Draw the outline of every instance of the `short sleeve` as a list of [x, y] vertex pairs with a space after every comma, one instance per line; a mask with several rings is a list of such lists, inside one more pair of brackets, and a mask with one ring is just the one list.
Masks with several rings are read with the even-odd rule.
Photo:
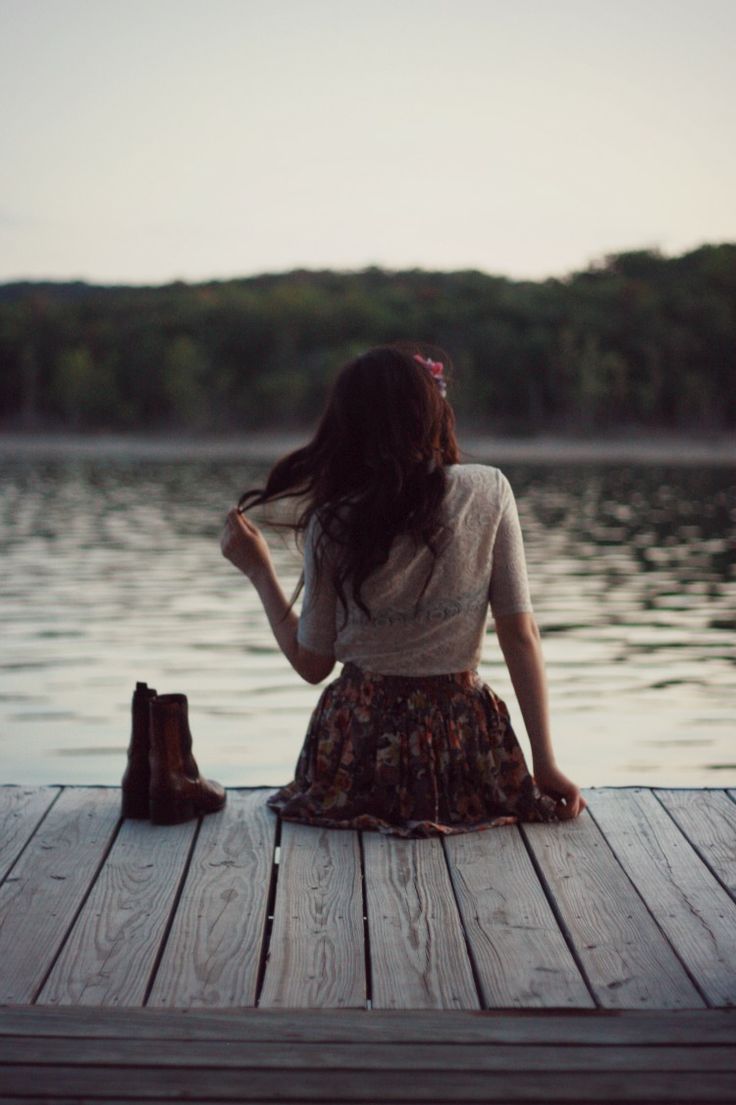
[[314, 549], [317, 532], [317, 521], [314, 515], [308, 523], [305, 533], [304, 562], [304, 589], [302, 606], [297, 629], [297, 642], [305, 648], [319, 655], [333, 656], [336, 637], [336, 616], [337, 594], [327, 572], [323, 571], [318, 582]]
[[492, 614], [494, 618], [510, 614], [533, 611], [528, 580], [522, 533], [514, 494], [506, 477], [501, 475], [502, 494], [500, 519], [493, 546], [491, 579], [489, 593]]

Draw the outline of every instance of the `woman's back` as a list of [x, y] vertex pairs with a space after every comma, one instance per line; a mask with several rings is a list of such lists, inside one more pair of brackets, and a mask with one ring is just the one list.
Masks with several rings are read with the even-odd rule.
[[315, 652], [334, 653], [338, 661], [355, 663], [367, 670], [386, 674], [425, 675], [478, 668], [490, 602], [494, 617], [531, 610], [521, 534], [513, 493], [506, 477], [497, 468], [476, 464], [446, 466], [446, 488], [442, 506], [443, 531], [438, 541], [436, 561], [427, 545], [419, 548], [409, 536], [399, 536], [393, 541], [388, 561], [368, 578], [362, 592], [371, 614], [370, 619], [347, 593], [347, 617], [328, 578], [329, 562], [317, 580], [313, 552], [318, 527], [314, 519], [306, 534], [305, 561], [305, 593], [298, 633], [299, 643]]
[[[248, 490], [240, 499], [240, 509], [284, 498], [298, 498], [305, 506], [294, 527], [304, 534], [304, 598], [299, 618], [281, 590], [264, 536], [237, 509], [230, 512], [222, 546], [224, 553], [256, 586], [278, 643], [295, 669], [310, 682], [321, 682], [341, 660], [342, 673], [325, 687], [312, 714], [293, 780], [266, 800], [284, 818], [321, 826], [376, 830], [403, 836], [467, 832], [520, 821], [545, 821], [577, 815], [585, 804], [577, 787], [557, 767], [552, 746], [539, 633], [531, 611], [521, 532], [513, 494], [505, 475], [489, 465], [460, 465], [452, 410], [446, 396], [445, 363], [397, 346], [373, 348], [350, 362], [338, 373], [313, 440], [275, 464], [264, 488]], [[489, 605], [532, 746], [534, 777], [529, 771], [505, 704], [477, 674]]]

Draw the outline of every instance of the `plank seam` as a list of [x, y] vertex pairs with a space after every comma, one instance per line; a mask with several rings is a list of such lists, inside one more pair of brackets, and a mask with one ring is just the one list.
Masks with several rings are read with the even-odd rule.
[[144, 995], [142, 1005], [146, 1006], [151, 994], [163, 957], [173, 925], [175, 916], [182, 896], [187, 877], [189, 873], [193, 854], [200, 833], [204, 814], [198, 818], [198, 823], [192, 836], [183, 868], [173, 899], [165, 927], [151, 971]]
[[[81, 1057], [77, 1054], [60, 1057], [41, 1053], [18, 1060], [15, 1055], [0, 1060], [0, 1067], [34, 1066], [73, 1069], [116, 1067], [122, 1069], [165, 1069], [179, 1071], [210, 1069], [219, 1073], [225, 1070], [296, 1072], [324, 1069], [323, 1052], [325, 1041], [262, 1040], [242, 1041], [237, 1060], [222, 1064], [219, 1058], [203, 1054], [187, 1061], [178, 1056], [168, 1062], [161, 1062], [161, 1040], [148, 1039], [144, 1048], [140, 1040], [132, 1041], [96, 1037], [82, 1041], [88, 1051], [95, 1049], [103, 1054]], [[514, 1073], [519, 1070], [517, 1050], [530, 1048], [527, 1042], [496, 1043], [496, 1049], [508, 1052], [509, 1066], [452, 1066], [440, 1067], [423, 1064], [426, 1057], [437, 1049], [451, 1054], [457, 1048], [480, 1055], [487, 1054], [488, 1046], [486, 1042], [448, 1043], [440, 1039], [420, 1041], [369, 1041], [358, 1039], [329, 1043], [330, 1048], [342, 1053], [343, 1064], [329, 1068], [332, 1073], [355, 1071], [433, 1072]], [[686, 1045], [679, 1042], [639, 1043], [632, 1041], [624, 1044], [590, 1042], [536, 1043], [535, 1049], [551, 1061], [549, 1065], [527, 1068], [526, 1073], [592, 1073], [584, 1067], [556, 1065], [555, 1060], [577, 1053], [578, 1058], [602, 1051], [606, 1057], [615, 1051], [629, 1052], [652, 1061], [651, 1067], [630, 1067], [632, 1073], [671, 1071], [671, 1067], [654, 1065], [678, 1053], [689, 1053], [699, 1057], [732, 1058], [733, 1070], [726, 1065], [713, 1068], [725, 1074], [736, 1072], [736, 1060], [730, 1045], [701, 1042]], [[364, 1057], [389, 1052], [400, 1054], [412, 1051], [413, 1065], [391, 1065], [390, 1053], [386, 1067], [363, 1062]], [[168, 1039], [170, 1053], [183, 1043], [200, 1052], [232, 1041], [194, 1041], [186, 1039]], [[302, 1060], [299, 1066], [283, 1066], [277, 1048], [302, 1051]], [[251, 1062], [249, 1052], [258, 1053], [263, 1046], [270, 1046], [272, 1053], [269, 1063]], [[613, 1073], [620, 1067], [596, 1064], [596, 1071]], [[144, 1055], [125, 1054], [125, 1046], [129, 1042]], [[124, 1052], [114, 1057], [104, 1052], [114, 1049], [116, 1045]], [[676, 1072], [700, 1071], [701, 1066], [690, 1068], [682, 1066]], [[33, 1044], [39, 1037], [21, 1037], [22, 1042]], [[476, 1054], [470, 1054], [470, 1063], [476, 1063]], [[152, 1055], [155, 1046], [159, 1054]]]
[[44, 812], [40, 816], [31, 833], [9, 866], [5, 874], [0, 881], [1, 886], [12, 873], [15, 867], [34, 838], [40, 827], [58, 800], [63, 790], [68, 789], [61, 785], [57, 785], [57, 792]]
[[[58, 947], [46, 971], [32, 996], [30, 1004], [36, 1004], [57, 962], [61, 955], [73, 929], [77, 922], [90, 896], [104, 866], [108, 859], [122, 826], [124, 818], [120, 815], [98, 862], [85, 892], [82, 896]], [[66, 790], [75, 788], [62, 788]]]
[[[588, 812], [594, 822], [611, 853], [626, 878], [631, 885], [665, 941], [682, 967], [697, 992], [702, 998], [708, 1008], [720, 1008], [710, 1001], [698, 983], [697, 977], [691, 971], [669, 939], [657, 918], [653, 913], [637, 885], [626, 870], [621, 859], [606, 835], [589, 806]], [[652, 790], [652, 788], [641, 787], [637, 790]]]
[[[262, 945], [260, 951], [258, 969], [256, 975], [254, 1006], [258, 1008], [264, 983], [267, 965], [270, 954], [270, 944], [274, 920], [274, 913], [280, 862], [280, 851], [283, 821], [279, 814], [275, 831], [272, 858], [270, 878], [266, 908], [266, 920], [263, 932]], [[275, 859], [278, 853], [279, 860]]]
[[587, 988], [596, 1009], [602, 1008], [602, 1004], [599, 1000], [591, 981], [579, 955], [572, 934], [563, 917], [552, 888], [545, 875], [544, 871], [533, 850], [524, 829], [524, 824], [520, 821], [519, 826], [521, 838], [559, 928], [581, 977]]
[[[730, 897], [736, 901], [736, 894], [720, 876], [709, 861], [708, 856], [688, 834], [685, 829], [678, 821], [672, 812], [662, 801], [657, 792], [659, 789], [671, 789], [669, 788], [657, 788], [657, 791], [652, 788], [655, 797], [661, 807], [666, 813], [680, 832], [699, 856], [709, 871]], [[723, 793], [728, 793], [724, 789]]]
[[[365, 1039], [294, 1039], [274, 1034], [273, 1038], [248, 1040], [240, 1036], [223, 1035], [217, 1038], [191, 1038], [183, 1028], [181, 1035], [149, 1035], [144, 1038], [97, 1034], [84, 1036], [59, 1032], [3, 1032], [0, 1041], [37, 1042], [67, 1041], [70, 1049], [81, 1042], [105, 1049], [104, 1045], [127, 1043], [177, 1047], [236, 1044], [244, 1050], [251, 1048], [257, 1052], [262, 1046], [289, 1043], [320, 1054], [326, 1046], [339, 1051], [357, 1048], [368, 1053], [395, 1046], [416, 1049], [418, 1057], [423, 1049], [440, 1047], [487, 1050], [490, 1045], [525, 1052], [531, 1047], [556, 1050], [570, 1048], [593, 1051], [643, 1049], [664, 1054], [672, 1050], [694, 1049], [707, 1055], [709, 1051], [733, 1050], [733, 1042], [711, 1042], [703, 1039], [691, 1044], [676, 1040], [658, 1040], [641, 1043], [634, 1040], [564, 1040], [551, 1038], [546, 1040], [446, 1040], [440, 1031], [435, 1038], [418, 1040], [399, 1037], [390, 1041]], [[35, 1066], [49, 1065], [68, 1067], [87, 1066], [90, 1061], [77, 1058], [60, 1059], [47, 1057], [42, 1053], [32, 1059]], [[548, 1007], [548, 1014], [552, 1019], [569, 1007]], [[16, 1062], [12, 1059], [0, 1059], [0, 1069]], [[133, 1058], [114, 1065], [135, 1066]], [[243, 1061], [251, 1069], [268, 1069], [249, 1066], [246, 1055]], [[107, 1065], [111, 1060], [101, 1059], [98, 1065]], [[192, 1068], [206, 1064], [194, 1063]], [[157, 1058], [156, 1066], [163, 1066]], [[281, 1065], [274, 1069], [285, 1070]]]
[[368, 917], [368, 907], [367, 884], [365, 865], [364, 844], [363, 839], [364, 835], [361, 830], [358, 834], [361, 876], [362, 909], [364, 940], [364, 954], [366, 997], [366, 1008], [372, 1011], [372, 978], [370, 952], [370, 941]]
[[464, 922], [463, 915], [448, 856], [445, 837], [440, 837], [440, 842], [447, 871], [448, 878], [464, 943], [466, 950], [476, 991], [479, 1008], [484, 1009], [490, 1008], [486, 1003], [479, 967], [475, 957], [470, 939]]

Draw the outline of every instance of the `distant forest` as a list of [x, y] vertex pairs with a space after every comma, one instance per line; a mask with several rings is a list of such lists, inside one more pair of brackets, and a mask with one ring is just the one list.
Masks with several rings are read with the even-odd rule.
[[446, 348], [453, 362], [450, 397], [464, 425], [499, 432], [579, 432], [633, 426], [678, 430], [726, 430], [736, 425], [736, 244], [707, 245], [672, 259], [650, 249], [620, 253], [559, 280], [516, 281], [475, 271], [444, 272], [367, 270], [358, 272], [303, 271], [203, 283], [140, 287], [28, 282], [0, 285], [0, 426], [5, 429], [152, 431], [184, 429], [199, 433], [230, 433], [249, 428], [298, 427], [312, 423], [321, 408], [328, 383], [341, 364], [370, 345], [398, 339], [421, 340]]

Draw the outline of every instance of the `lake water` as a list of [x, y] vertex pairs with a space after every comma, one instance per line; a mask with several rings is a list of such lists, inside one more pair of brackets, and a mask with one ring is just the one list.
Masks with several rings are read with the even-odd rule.
[[[134, 451], [96, 456], [89, 448], [78, 454], [38, 456], [33, 451], [0, 455], [0, 542], [3, 568], [0, 583], [0, 769], [3, 783], [119, 783], [130, 731], [130, 697], [136, 680], [188, 695], [195, 750], [202, 772], [229, 785], [277, 785], [290, 780], [311, 710], [321, 691], [300, 681], [275, 647], [251, 585], [220, 556], [221, 519], [242, 488], [257, 482], [266, 467], [251, 459], [136, 456]], [[736, 682], [736, 480], [732, 466], [526, 463], [516, 460], [501, 464], [516, 491], [526, 542], [531, 585], [549, 676], [555, 746], [561, 767], [582, 785], [736, 786], [734, 713]], [[528, 746], [500, 651], [490, 628], [480, 674], [507, 701], [525, 752]], [[271, 545], [288, 591], [297, 579], [298, 562], [276, 538]]]

